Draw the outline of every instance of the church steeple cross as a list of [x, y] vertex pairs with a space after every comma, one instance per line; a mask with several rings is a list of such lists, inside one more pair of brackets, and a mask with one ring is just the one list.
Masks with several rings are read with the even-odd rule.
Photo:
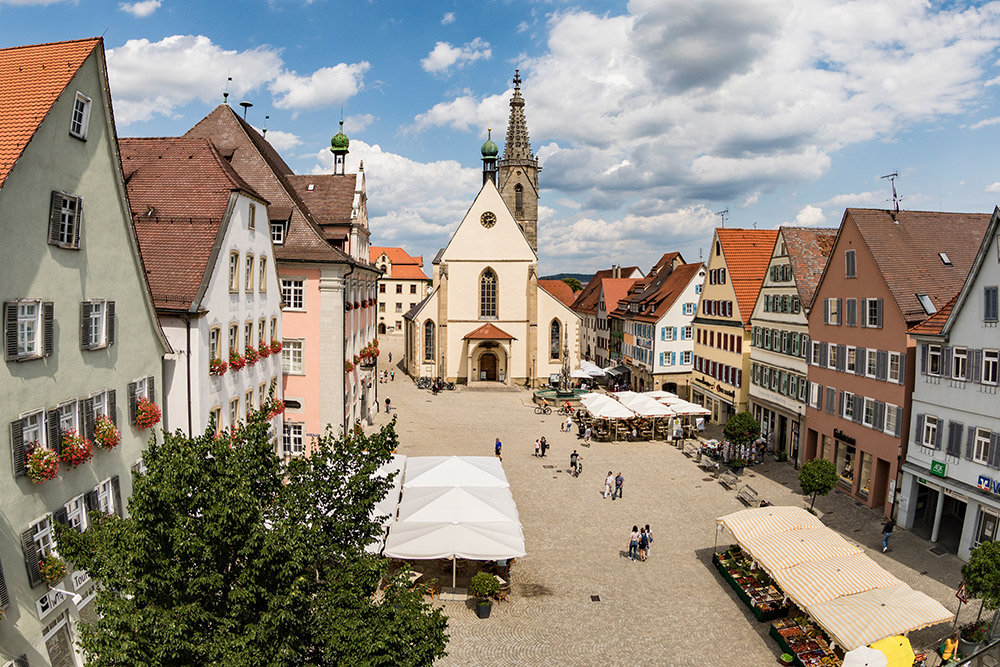
[[524, 100], [521, 95], [520, 88], [521, 79], [519, 75], [519, 70], [515, 70], [513, 95], [510, 101], [510, 114], [507, 129], [503, 159], [508, 160], [525, 160], [532, 159], [529, 137], [524, 112]]

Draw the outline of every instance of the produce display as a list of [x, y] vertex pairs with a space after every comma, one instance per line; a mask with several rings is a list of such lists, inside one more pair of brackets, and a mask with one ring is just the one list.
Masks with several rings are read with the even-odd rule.
[[788, 618], [773, 620], [770, 633], [782, 647], [795, 656], [797, 665], [805, 667], [840, 667], [842, 661], [830, 647], [829, 641], [820, 628], [809, 622], [805, 616], [796, 616]]
[[718, 568], [745, 602], [749, 605], [758, 619], [763, 621], [785, 615], [789, 607], [780, 589], [774, 584], [769, 575], [761, 569], [754, 566], [753, 560], [738, 547], [734, 545], [724, 552], [715, 555], [714, 559]]

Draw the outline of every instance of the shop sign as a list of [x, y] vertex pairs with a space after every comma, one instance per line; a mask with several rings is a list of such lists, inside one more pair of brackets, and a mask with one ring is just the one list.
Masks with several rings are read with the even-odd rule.
[[836, 439], [851, 445], [855, 445], [857, 440], [853, 437], [847, 435], [838, 429], [834, 429], [833, 436]]
[[946, 463], [934, 460], [932, 460], [930, 470], [931, 474], [940, 477], [946, 477]]
[[978, 479], [977, 487], [982, 490], [991, 492], [1000, 496], [1000, 480], [994, 480], [989, 477], [979, 474]]
[[724, 395], [726, 395], [732, 398], [735, 398], [735, 391], [732, 391], [724, 389], [721, 384], [717, 384], [715, 390]]
[[711, 389], [713, 387], [712, 386], [711, 382], [707, 381], [702, 378], [698, 377], [694, 377], [694, 381], [699, 383]]

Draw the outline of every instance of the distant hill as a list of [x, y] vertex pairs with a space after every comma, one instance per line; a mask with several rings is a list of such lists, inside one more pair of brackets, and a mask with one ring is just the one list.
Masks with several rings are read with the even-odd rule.
[[539, 279], [546, 280], [561, 280], [567, 278], [574, 278], [580, 281], [581, 285], [586, 285], [594, 274], [570, 273], [562, 273], [542, 277]]

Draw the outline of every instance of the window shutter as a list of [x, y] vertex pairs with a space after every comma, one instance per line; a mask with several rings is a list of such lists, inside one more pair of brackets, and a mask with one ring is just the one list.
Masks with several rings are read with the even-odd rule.
[[868, 299], [861, 299], [860, 304], [859, 321], [860, 327], [867, 327], [868, 325], [867, 319], [868, 311]]
[[734, 350], [738, 353], [742, 353], [742, 339], [743, 334], [741, 333], [740, 335], [735, 337], [736, 349]]
[[834, 414], [835, 408], [835, 390], [831, 387], [827, 387], [826, 392], [826, 412], [830, 414]]
[[675, 352], [671, 352], [671, 358], [670, 365], [676, 365], [676, 357], [677, 353]]
[[990, 438], [990, 443], [988, 461], [989, 466], [993, 468], [1000, 468], [1000, 433], [992, 432]]
[[921, 354], [921, 374], [925, 375], [927, 374], [928, 356], [928, 344], [920, 344]]
[[967, 433], [965, 453], [965, 459], [971, 461], [973, 457], [974, 447], [975, 445], [976, 429], [973, 425], [967, 428]]
[[895, 427], [893, 435], [896, 437], [900, 437], [901, 433], [901, 416], [902, 410], [899, 408], [897, 408], [896, 415]]
[[856, 309], [857, 303], [856, 299], [850, 298], [846, 300], [845, 325], [852, 327], [856, 325]]
[[84, 503], [87, 511], [89, 512], [98, 511], [98, 494], [96, 490], [91, 490], [84, 495]]
[[863, 422], [865, 402], [864, 396], [854, 395], [852, 399], [853, 412], [852, 416], [855, 423], [862, 424]]
[[81, 401], [83, 433], [86, 438], [93, 441], [95, 433], [95, 422], [93, 410], [93, 398], [86, 398]]
[[837, 410], [837, 415], [841, 417], [844, 413], [844, 400], [845, 392], [841, 390], [838, 391]]
[[128, 394], [129, 423], [135, 426], [137, 409], [136, 400], [137, 387], [135, 382], [133, 382], [128, 384], [127, 390]]
[[725, 284], [726, 282], [726, 270], [727, 269], [723, 268], [719, 270], [719, 278], [720, 284]]
[[114, 510], [119, 518], [124, 518], [120, 486], [120, 479], [118, 475], [111, 477], [111, 483], [114, 500]]
[[43, 582], [40, 571], [40, 560], [36, 544], [33, 538], [33, 529], [28, 529], [21, 534], [21, 541], [27, 573], [30, 587], [34, 588]]
[[883, 299], [881, 298], [876, 299], [877, 305], [877, 309], [876, 328], [882, 329], [883, 325]]
[[825, 342], [820, 342], [820, 365], [824, 367], [828, 366], [828, 356], [829, 344]]
[[6, 345], [5, 360], [17, 360], [18, 354], [17, 319], [18, 307], [16, 302], [5, 302], [4, 307]]
[[113, 345], [115, 341], [115, 301], [107, 301], [105, 306], [106, 320], [106, 337], [107, 345]]
[[672, 327], [672, 336], [671, 340], [678, 340], [678, 328], [676, 327]]
[[824, 299], [824, 324], [827, 325], [830, 323], [830, 299]]
[[42, 307], [43, 331], [43, 356], [50, 356], [53, 351], [53, 342], [54, 332], [53, 328], [54, 312], [54, 306], [53, 302], [43, 302]]
[[4, 575], [3, 573], [2, 564], [0, 564], [0, 609], [6, 608], [9, 605], [10, 601]]
[[113, 389], [108, 391], [107, 395], [108, 407], [108, 414], [113, 422], [117, 427], [118, 421], [117, 421], [116, 398], [116, 390]]
[[91, 304], [88, 302], [82, 302], [81, 305], [80, 328], [81, 332], [81, 349], [86, 350], [91, 349], [90, 340], [90, 330]]
[[906, 352], [900, 353], [899, 364], [899, 377], [898, 384], [903, 385], [905, 384], [906, 376]]
[[11, 437], [13, 461], [13, 467], [14, 477], [17, 478], [26, 475], [26, 458], [25, 445], [23, 439], [23, 421], [19, 419], [11, 422], [10, 428], [11, 432]]
[[877, 430], [881, 431], [884, 427], [885, 407], [885, 403], [879, 401], [875, 401], [874, 416], [873, 426]]
[[48, 241], [49, 244], [59, 244], [59, 235], [61, 224], [61, 213], [63, 198], [61, 193], [53, 191], [51, 195], [50, 206], [50, 215]]
[[53, 520], [57, 523], [64, 525], [68, 525], [68, 513], [64, 505], [54, 512], [53, 513]]
[[949, 346], [944, 346], [942, 349], [942, 364], [941, 375], [946, 378], [951, 378], [952, 374], [952, 367], [953, 349]]
[[943, 425], [943, 420], [939, 419], [938, 422], [938, 427], [936, 431], [935, 448], [939, 450], [941, 449]]
[[836, 325], [839, 326], [843, 323], [844, 312], [842, 306], [842, 298], [836, 298], [838, 322], [837, 320]]
[[80, 244], [79, 242], [81, 230], [83, 223], [83, 206], [84, 202], [82, 197], [77, 197], [77, 218], [75, 228], [73, 247], [79, 248]]
[[51, 410], [46, 413], [48, 442], [48, 447], [60, 455], [62, 444], [61, 439], [62, 435], [59, 420], [59, 415], [58, 410]]
[[837, 360], [837, 370], [841, 372], [846, 372], [847, 345], [838, 345]]
[[977, 349], [973, 351], [974, 355], [970, 353], [970, 358], [974, 358], [972, 373], [973, 381], [980, 384], [982, 377], [982, 364], [983, 354], [982, 349]]
[[876, 367], [875, 371], [876, 379], [883, 381], [886, 380], [887, 374], [887, 369], [888, 355], [887, 351], [881, 350], [876, 351]]
[[150, 401], [154, 403], [156, 402], [155, 387], [155, 381], [153, 376], [146, 377], [147, 387], [147, 396]]
[[922, 444], [923, 438], [923, 434], [925, 418], [925, 415], [919, 413], [916, 418], [916, 427], [914, 431], [914, 444]]

